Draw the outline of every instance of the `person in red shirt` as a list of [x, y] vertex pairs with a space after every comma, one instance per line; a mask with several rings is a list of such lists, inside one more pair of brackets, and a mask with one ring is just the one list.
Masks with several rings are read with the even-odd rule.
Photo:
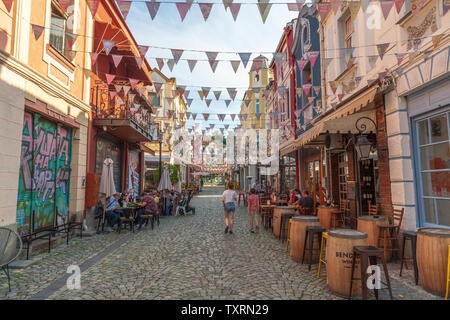
[[250, 220], [250, 228], [251, 226], [250, 232], [253, 233], [255, 232], [253, 226], [254, 228], [254, 223], [253, 223], [255, 220], [256, 232], [257, 234], [259, 230], [259, 223], [261, 219], [259, 211], [259, 198], [257, 194], [256, 196], [256, 191], [253, 187], [250, 191], [250, 196], [249, 196], [247, 201], [248, 207], [248, 213]]

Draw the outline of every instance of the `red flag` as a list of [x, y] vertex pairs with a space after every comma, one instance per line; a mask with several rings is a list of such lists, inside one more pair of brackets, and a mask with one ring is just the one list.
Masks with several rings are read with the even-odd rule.
[[307, 51], [307, 56], [311, 64], [311, 68], [313, 68], [316, 61], [319, 55], [319, 51], [309, 51], [308, 53]]
[[86, 0], [88, 6], [90, 10], [93, 17], [95, 16], [100, 2], [100, 0]]
[[118, 1], [118, 5], [121, 12], [125, 20], [126, 20], [128, 14], [132, 3], [132, 1]]
[[319, 3], [318, 6], [318, 12], [321, 18], [323, 21], [326, 16], [330, 9], [330, 4], [328, 3]]
[[146, 2], [147, 7], [152, 20], [154, 20], [159, 9], [160, 4], [159, 2], [155, 2], [151, 1], [153, 2]]
[[385, 21], [387, 19], [392, 8], [394, 4], [394, 0], [380, 0], [380, 3], [382, 10]]
[[181, 21], [183, 22], [186, 15], [190, 7], [190, 5], [186, 3], [176, 3], [176, 6], [180, 15]]
[[205, 21], [207, 21], [208, 18], [210, 14], [213, 4], [214, 3], [199, 3], [199, 6]]
[[238, 14], [239, 13], [241, 4], [239, 3], [231, 3], [229, 6], [231, 12], [233, 17], [234, 21], [236, 21]]
[[98, 53], [92, 52], [90, 53], [91, 57], [91, 65], [93, 66], [95, 63], [98, 57]]
[[70, 4], [71, 0], [58, 0], [58, 2], [60, 6], [64, 13], [65, 13], [67, 9]]
[[402, 7], [405, 2], [405, 0], [395, 0], [395, 4], [398, 15], [399, 14]]
[[129, 78], [129, 79], [131, 86], [132, 90], [134, 90], [134, 89], [138, 83], [140, 81], [136, 79]]
[[149, 46], [139, 45], [138, 46], [138, 50], [140, 54], [141, 57], [144, 58], [146, 54], [149, 49]]
[[3, 0], [4, 5], [8, 12], [10, 12], [12, 7], [13, 0]]
[[109, 74], [105, 74], [107, 83], [108, 85], [111, 84], [112, 80], [113, 81], [115, 77], [115, 75]]

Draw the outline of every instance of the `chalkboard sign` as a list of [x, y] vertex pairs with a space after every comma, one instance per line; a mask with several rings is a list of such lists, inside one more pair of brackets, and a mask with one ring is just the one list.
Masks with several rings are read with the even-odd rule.
[[356, 181], [347, 181], [347, 199], [350, 200], [356, 200]]

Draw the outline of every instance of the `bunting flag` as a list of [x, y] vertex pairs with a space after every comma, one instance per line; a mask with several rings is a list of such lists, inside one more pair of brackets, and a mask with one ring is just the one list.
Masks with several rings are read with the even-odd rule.
[[227, 88], [227, 90], [231, 99], [234, 101], [236, 96], [237, 92], [235, 88]]
[[261, 113], [257, 112], [259, 113], [255, 113], [256, 119], [259, 120], [260, 120], [261, 116]]
[[164, 66], [164, 59], [160, 58], [156, 58], [156, 60], [159, 70], [161, 71]]
[[298, 2], [296, 3], [287, 3], [288, 10], [291, 11], [301, 11], [301, 10], [303, 6], [303, 4]]
[[191, 72], [193, 71], [196, 65], [197, 61], [198, 60], [187, 60], [189, 68]]
[[115, 98], [113, 97], [115, 97], [117, 93], [113, 91], [108, 92], [110, 93], [110, 98], [111, 100]]
[[12, 4], [13, 4], [13, 0], [3, 0], [4, 5], [8, 12], [11, 12]]
[[256, 74], [257, 73], [259, 73], [259, 71], [261, 68], [263, 61], [261, 60], [253, 60], [253, 64], [255, 67]]
[[156, 82], [153, 83], [153, 84], [155, 88], [156, 91], [159, 92], [162, 86], [162, 83]]
[[383, 82], [387, 74], [387, 72], [380, 72], [382, 73], [378, 73], [378, 79], [381, 81], [379, 82]]
[[405, 0], [395, 0], [395, 7], [396, 5], [397, 14], [399, 14], [402, 7], [405, 2]]
[[313, 68], [316, 61], [318, 57], [320, 52], [318, 51], [310, 51], [306, 53], [307, 56], [311, 64], [311, 68]]
[[140, 69], [142, 68], [143, 58], [141, 57], [135, 57], [135, 58], [137, 65], [139, 68]]
[[316, 96], [319, 96], [321, 88], [320, 86], [314, 86], [312, 87]]
[[196, 121], [197, 113], [192, 113], [192, 117], [194, 121], [195, 119]]
[[308, 97], [308, 102], [309, 104], [313, 104], [314, 101], [316, 97]]
[[341, 102], [343, 98], [345, 95], [343, 94], [338, 94], [339, 103], [340, 102]]
[[360, 1], [351, 1], [347, 2], [350, 11], [351, 17], [351, 18], [353, 21], [355, 20], [360, 9], [361, 5]]
[[225, 124], [224, 127], [227, 131], [229, 127], [229, 125], [227, 124]]
[[190, 107], [193, 101], [193, 99], [186, 99], [187, 101], [188, 107]]
[[189, 120], [191, 116], [191, 112], [186, 112], [186, 116], [187, 120]]
[[208, 61], [215, 61], [217, 57], [218, 53], [219, 52], [210, 52], [208, 51], [204, 53], [207, 55]]
[[244, 68], [246, 68], [251, 55], [251, 53], [238, 53], [244, 66]]
[[209, 115], [210, 114], [206, 113], [201, 114], [203, 115], [205, 121], [206, 120], [207, 121], [209, 117]]
[[185, 17], [187, 13], [190, 8], [191, 4], [187, 3], [176, 3], [176, 6], [178, 10], [182, 23], [183, 22]]
[[96, 13], [100, 3], [100, 0], [86, 0], [86, 2], [93, 17], [95, 17]]
[[113, 46], [114, 46], [114, 41], [110, 40], [107, 40], [106, 39], [102, 40], [102, 41], [105, 51], [106, 55], [109, 55], [110, 51], [111, 51]]
[[241, 115], [245, 122], [247, 120], [248, 114], [243, 114]]
[[226, 99], [225, 102], [227, 108], [228, 108], [231, 102], [231, 100]]
[[214, 3], [200, 3], [198, 4], [200, 8], [200, 9], [205, 21], [206, 22], [210, 14], [213, 4]]
[[330, 7], [330, 3], [320, 3], [317, 5], [317, 9], [322, 21], [323, 21], [327, 14], [328, 14]]
[[67, 9], [71, 2], [71, 0], [58, 0], [58, 2], [63, 12], [66, 13]]
[[[241, 4], [242, 3], [232, 3], [229, 5], [230, 11], [234, 20], [235, 22], [236, 20], [240, 10]], [[227, 0], [223, 0], [225, 1]], [[230, 0], [232, 1], [234, 0]]]
[[205, 99], [207, 96], [208, 98], [209, 93], [211, 89], [211, 87], [202, 87], [202, 91], [203, 91]]
[[171, 49], [172, 54], [174, 58], [175, 64], [178, 64], [179, 61], [184, 51], [185, 50], [179, 49]]
[[211, 69], [212, 69], [213, 73], [215, 73], [217, 66], [219, 62], [220, 61], [214, 60], [216, 61], [209, 61]]
[[120, 93], [121, 89], [122, 91], [122, 86], [120, 85], [114, 85], [115, 88], [117, 93]]
[[397, 65], [400, 65], [406, 56], [408, 54], [404, 53], [396, 53], [395, 55], [397, 59]]
[[327, 69], [332, 61], [333, 61], [333, 58], [324, 58], [323, 61], [324, 67], [323, 65], [324, 69]]
[[174, 98], [178, 96], [179, 92], [178, 94], [178, 90], [172, 90], [172, 97], [174, 97]]
[[304, 71], [303, 70], [305, 66], [308, 61], [305, 59], [298, 59], [297, 62], [298, 68], [299, 66], [300, 71]]
[[304, 84], [303, 87], [304, 93], [305, 91], [306, 96], [308, 96], [311, 88], [312, 88], [312, 85], [310, 84]]
[[302, 88], [296, 88], [296, 92], [299, 98], [302, 96]]
[[357, 76], [356, 78], [355, 76], [355, 87], [358, 88], [360, 83], [362, 79], [362, 78], [361, 76]]
[[149, 46], [139, 45], [138, 46], [138, 50], [140, 54], [140, 57], [143, 58], [144, 58], [149, 49]]
[[224, 133], [224, 128], [220, 128], [220, 131], [223, 136]]
[[175, 64], [175, 63], [174, 59], [168, 59], [167, 61], [167, 65], [170, 71], [172, 72], [173, 68]]
[[204, 98], [204, 92], [201, 90], [198, 91], [199, 96], [201, 99], [202, 101]]
[[136, 95], [134, 94], [129, 94], [128, 97], [129, 102], [132, 103], [134, 102], [134, 99]]
[[190, 90], [185, 90], [184, 93], [185, 98], [188, 99], [189, 98]]
[[36, 41], [39, 40], [39, 39], [42, 34], [44, 30], [44, 27], [32, 24], [32, 30]]
[[386, 21], [392, 8], [394, 4], [394, 0], [379, 0], [381, 8], [382, 8], [383, 16]]
[[157, 2], [154, 1], [150, 2], [145, 2], [147, 6], [148, 10], [152, 20], [156, 17], [158, 10], [159, 10], [160, 2]]
[[245, 101], [244, 99], [244, 102], [247, 108], [248, 108], [249, 105], [251, 101], [250, 99], [246, 99]]
[[234, 60], [230, 61], [230, 62], [235, 73], [237, 73], [237, 71], [239, 67], [241, 61], [239, 60]]
[[122, 59], [123, 56], [121, 55], [112, 55], [113, 63], [114, 61], [115, 68], [117, 68]]
[[390, 44], [391, 43], [384, 43], [382, 44], [377, 44], [377, 49], [380, 59], [383, 60], [384, 55], [386, 51]]
[[263, 23], [264, 24], [267, 18], [271, 8], [272, 4], [269, 3], [270, 0], [258, 0], [258, 7]]
[[225, 11], [230, 7], [233, 2], [233, 0], [222, 0], [222, 1], [224, 5]]
[[179, 85], [178, 87], [177, 85], [177, 90], [180, 95], [182, 96], [184, 94], [186, 87], [187, 86], [183, 86]]
[[91, 74], [91, 70], [89, 69], [83, 68], [83, 71], [85, 78], [89, 78]]
[[209, 108], [212, 101], [212, 99], [205, 99], [206, 104], [208, 108]]
[[330, 81], [329, 84], [331, 89], [334, 95], [335, 93], [336, 95], [337, 86], [337, 82], [335, 81]]
[[92, 67], [95, 63], [98, 57], [99, 53], [92, 52], [90, 53], [91, 59], [91, 65]]
[[[233, 122], [235, 120], [236, 114], [230, 114], [230, 116]], [[241, 117], [239, 116], [240, 121], [241, 119]]]
[[220, 96], [222, 92], [223, 91], [214, 91], [214, 95], [217, 101], [218, 99], [219, 101]]
[[123, 87], [122, 85], [123, 93], [124, 91], [124, 96], [126, 96], [131, 88], [131, 86], [124, 85]]
[[333, 0], [332, 2], [331, 0], [331, 5], [334, 12], [335, 15], [337, 12], [337, 11], [341, 5], [341, 4], [343, 0]]
[[226, 114], [219, 114], [217, 115], [220, 121], [223, 122], [224, 118], [225, 118]]
[[139, 81], [140, 80], [129, 78], [130, 86], [131, 84], [131, 89], [134, 90]]
[[118, 5], [124, 19], [125, 21], [126, 19], [128, 14], [132, 3], [132, 1], [118, 1]]
[[105, 74], [106, 78], [106, 81], [108, 85], [111, 84], [112, 80], [113, 81], [115, 77], [115, 75], [109, 74]]
[[[438, 34], [440, 35], [436, 35], [432, 36], [433, 48], [436, 49], [440, 42], [443, 36], [443, 34]], [[449, 3], [449, 8], [450, 6], [450, 1]]]

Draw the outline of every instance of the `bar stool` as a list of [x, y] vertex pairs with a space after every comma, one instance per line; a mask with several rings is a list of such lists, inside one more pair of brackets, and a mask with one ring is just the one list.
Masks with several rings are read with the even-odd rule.
[[[384, 250], [371, 246], [353, 246], [353, 251], [352, 268], [350, 282], [350, 287], [348, 299], [351, 300], [352, 294], [353, 280], [361, 280], [362, 294], [363, 300], [367, 300], [367, 280], [368, 276], [367, 272], [368, 264], [368, 260], [370, 263], [370, 265], [377, 265], [377, 259], [381, 259], [382, 261], [384, 271], [386, 280], [387, 283], [382, 283], [387, 286], [391, 300], [393, 299], [389, 277], [385, 259], [384, 256]], [[361, 278], [359, 279], [354, 278], [354, 274], [356, 262], [356, 258], [360, 255], [360, 264]], [[378, 289], [374, 288], [376, 300], [378, 300]]]
[[241, 198], [242, 196], [244, 207], [246, 204], [246, 200], [245, 193], [241, 191], [239, 192], [238, 201], [238, 205], [240, 205]]
[[[414, 272], [415, 282], [417, 286], [418, 284], [418, 270], [416, 256], [417, 231], [404, 231], [403, 233], [402, 250], [401, 261], [400, 272], [400, 276], [402, 276], [403, 265], [404, 263], [407, 269], [407, 261], [409, 260], [413, 262]], [[412, 254], [412, 258], [406, 258], [404, 257], [405, 253], [405, 247], [407, 239], [411, 241]]]
[[[320, 277], [322, 264], [324, 264], [326, 267], [326, 261], [324, 256], [324, 252], [327, 240], [327, 232], [323, 232], [322, 234], [322, 238], [320, 248], [319, 262], [318, 269], [318, 277]], [[327, 277], [327, 285], [328, 283], [328, 275]]]
[[[322, 235], [326, 230], [325, 228], [318, 226], [309, 226], [306, 231], [304, 244], [302, 258], [302, 264], [304, 263], [305, 253], [308, 245], [308, 264], [309, 264], [308, 268], [309, 272], [311, 270], [312, 260], [312, 256], [313, 250], [320, 250], [320, 248], [315, 249], [314, 247], [313, 249], [314, 243], [314, 238], [317, 233], [318, 237], [318, 242], [321, 243], [322, 241]], [[321, 257], [319, 255], [319, 262]]]
[[[286, 244], [286, 251], [287, 253], [289, 249], [290, 239], [290, 232], [292, 221], [292, 217], [290, 220], [289, 218], [288, 225], [287, 237]], [[291, 249], [290, 256], [292, 256], [292, 251]]]
[[288, 213], [284, 213], [281, 215], [280, 230], [280, 234], [279, 239], [281, 239], [283, 243], [286, 237], [287, 226], [286, 225], [287, 221], [293, 217], [294, 215], [295, 214]]

